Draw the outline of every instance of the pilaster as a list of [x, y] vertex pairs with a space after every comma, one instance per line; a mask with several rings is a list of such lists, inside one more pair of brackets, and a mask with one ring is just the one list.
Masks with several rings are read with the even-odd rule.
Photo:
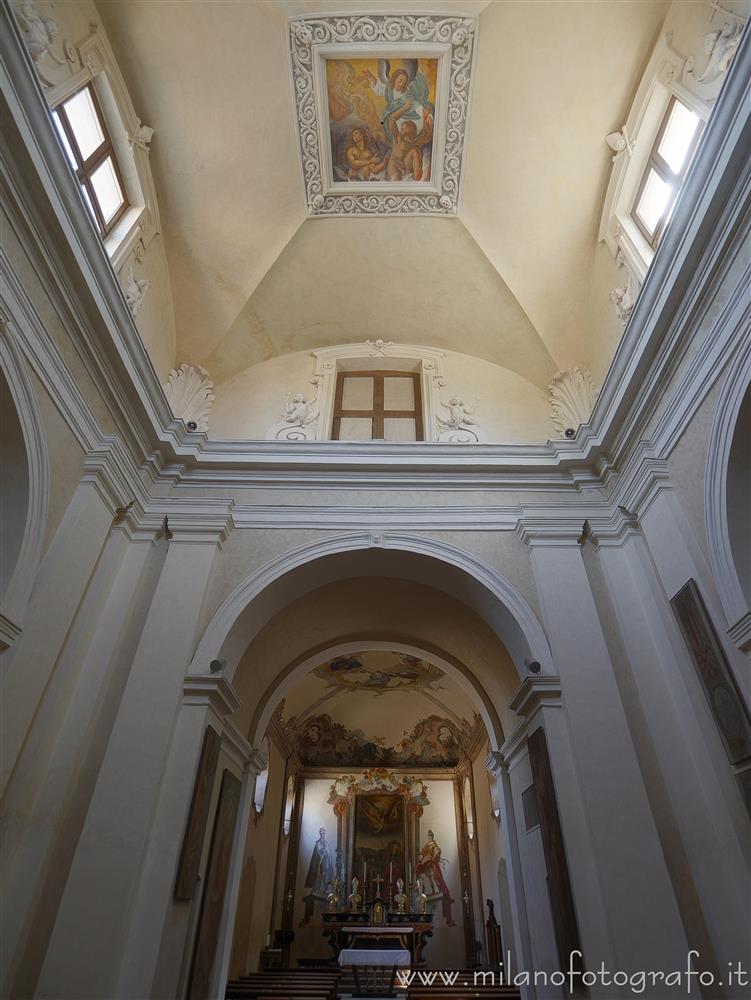
[[[134, 657], [69, 876], [41, 975], [39, 991], [42, 996], [114, 995], [132, 909], [137, 903], [137, 891], [151, 829], [158, 816], [157, 806], [170, 757], [170, 746], [179, 711], [183, 681], [195, 643], [196, 625], [219, 547], [227, 529], [227, 519], [216, 525], [170, 523], [170, 545]], [[84, 936], [91, 946], [84, 954], [76, 944]], [[113, 857], [118, 857], [117, 867], [110, 864]]]
[[[554, 737], [546, 725], [566, 847], [572, 873], [573, 890], [587, 968], [615, 960], [617, 968], [632, 970], [680, 967], [671, 963], [685, 961], [687, 945], [679, 913], [598, 613], [588, 580], [574, 524], [538, 525], [526, 523], [520, 528], [528, 544], [554, 663], [560, 673], [565, 724]], [[581, 815], [587, 817], [586, 832], [575, 818], [580, 810], [566, 809], [567, 793], [561, 786], [561, 762], [566, 760], [569, 749], [572, 766], [570, 777], [580, 792]], [[635, 529], [632, 518], [615, 513], [609, 519], [612, 536], [626, 537]], [[598, 889], [591, 882], [585, 892], [582, 877], [586, 864], [595, 869]], [[607, 929], [607, 942], [602, 934], [591, 935], [603, 913]], [[650, 908], [644, 909], [643, 900], [649, 898]], [[617, 907], [608, 904], [617, 899]]]

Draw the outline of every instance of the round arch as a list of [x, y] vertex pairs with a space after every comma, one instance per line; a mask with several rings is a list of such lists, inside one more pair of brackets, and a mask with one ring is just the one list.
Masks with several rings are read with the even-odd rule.
[[[29, 600], [42, 552], [46, 527], [49, 490], [49, 476], [46, 439], [42, 421], [33, 387], [18, 347], [6, 326], [0, 337], [0, 378], [5, 384], [0, 387], [3, 409], [13, 410], [18, 431], [14, 459], [23, 462], [22, 474], [15, 486], [21, 491], [13, 504], [6, 504], [6, 508], [16, 507], [16, 517], [6, 525], [20, 539], [9, 569], [2, 581], [0, 597], [0, 649], [9, 646], [21, 631], [21, 621]], [[9, 420], [4, 420], [5, 447], [11, 446], [12, 430], [8, 429]]]
[[497, 712], [491, 700], [478, 681], [464, 665], [458, 665], [453, 658], [444, 656], [418, 645], [398, 641], [390, 642], [373, 640], [337, 642], [323, 649], [318, 649], [299, 658], [280, 679], [267, 687], [251, 722], [249, 738], [252, 745], [259, 745], [264, 737], [275, 707], [297, 682], [322, 663], [337, 657], [359, 652], [364, 649], [395, 651], [428, 660], [441, 669], [464, 691], [475, 706], [485, 726], [493, 750], [499, 749], [504, 740], [503, 728]]
[[290, 549], [271, 560], [240, 583], [227, 597], [212, 617], [199, 642], [189, 668], [190, 673], [205, 673], [211, 661], [220, 658], [226, 661], [225, 674], [231, 681], [240, 658], [254, 636], [277, 611], [305, 592], [326, 583], [351, 577], [389, 574], [431, 584], [465, 603], [484, 619], [506, 646], [521, 678], [526, 675], [525, 663], [539, 661], [543, 673], [554, 673], [552, 659], [546, 636], [534, 612], [522, 594], [506, 577], [483, 560], [454, 545], [428, 537], [400, 532], [377, 534], [367, 531], [344, 533]]
[[[743, 484], [738, 477], [749, 476], [748, 452], [751, 426], [751, 341], [747, 340], [730, 368], [717, 404], [708, 447], [705, 480], [705, 512], [707, 539], [710, 563], [727, 622], [732, 626], [749, 613], [751, 602], [751, 554], [743, 541], [748, 531], [747, 494], [748, 480]], [[744, 558], [747, 563], [739, 565], [739, 560]]]

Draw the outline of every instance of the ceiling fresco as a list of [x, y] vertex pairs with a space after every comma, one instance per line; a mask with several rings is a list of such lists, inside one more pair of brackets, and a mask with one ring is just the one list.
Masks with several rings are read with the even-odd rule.
[[[456, 766], [472, 738], [475, 727], [465, 720], [460, 728], [450, 719], [434, 714], [422, 719], [393, 746], [388, 745], [382, 736], [367, 737], [362, 729], [352, 730], [333, 720], [329, 714], [319, 714], [308, 718], [290, 733], [300, 761], [306, 765], [334, 766], [339, 765], [366, 767], [374, 765], [387, 766], [407, 765], [414, 766]], [[478, 724], [479, 718], [475, 716], [474, 724]]]
[[276, 719], [288, 746], [305, 766], [338, 766], [375, 767], [412, 766], [432, 767], [456, 765], [484, 727], [469, 697], [442, 669], [425, 659], [392, 650], [368, 648], [326, 661], [314, 668], [294, 685], [277, 709]]
[[318, 15], [292, 18], [289, 23], [289, 46], [292, 65], [300, 157], [309, 215], [455, 215], [458, 209], [474, 57], [476, 18], [449, 15], [368, 13], [329, 17]]
[[429, 662], [409, 655], [382, 651], [368, 651], [335, 658], [313, 669], [314, 676], [322, 679], [330, 686], [352, 690], [366, 690], [375, 694], [425, 687], [434, 689], [445, 676], [444, 672]]

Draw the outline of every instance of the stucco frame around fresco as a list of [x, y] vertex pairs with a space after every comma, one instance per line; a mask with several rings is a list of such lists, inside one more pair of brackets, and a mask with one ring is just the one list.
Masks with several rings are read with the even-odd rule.
[[[373, 215], [429, 215], [452, 216], [457, 213], [460, 195], [475, 49], [476, 20], [472, 18], [451, 16], [383, 14], [293, 18], [289, 23], [289, 42], [302, 174], [308, 213], [312, 216]], [[333, 175], [325, 60], [346, 58], [357, 59], [437, 59], [431, 181], [336, 180]]]

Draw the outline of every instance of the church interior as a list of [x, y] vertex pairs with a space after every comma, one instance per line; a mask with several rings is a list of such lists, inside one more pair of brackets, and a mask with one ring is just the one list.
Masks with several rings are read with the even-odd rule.
[[0, 0], [0, 456], [0, 817], [0, 996], [13, 1000], [354, 1000], [364, 997], [536, 1000], [747, 1000], [751, 993], [751, 233], [751, 0]]

